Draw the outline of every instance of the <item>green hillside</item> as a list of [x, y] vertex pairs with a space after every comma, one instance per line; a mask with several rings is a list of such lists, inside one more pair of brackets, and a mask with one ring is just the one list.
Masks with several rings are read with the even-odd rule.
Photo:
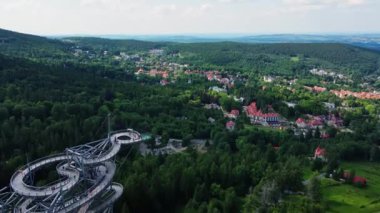
[[168, 45], [168, 43], [152, 42], [133, 40], [120, 40], [114, 39], [116, 40], [98, 38], [82, 37], [69, 37], [71, 38], [66, 38], [63, 40], [73, 42], [82, 46], [96, 50], [104, 50], [106, 49], [110, 51], [128, 51], [126, 52], [135, 51], [147, 51], [151, 49], [160, 48], [162, 48]]
[[11, 31], [0, 29], [0, 53], [8, 55], [30, 58], [50, 58], [52, 59], [57, 58], [61, 58], [67, 56], [67, 52], [70, 46], [61, 41], [33, 35], [19, 33]]
[[[298, 74], [303, 75], [309, 68], [319, 67], [329, 69], [333, 69], [343, 73], [354, 75], [362, 76], [380, 72], [380, 53], [363, 48], [342, 44], [316, 43], [304, 44], [291, 43], [283, 44], [253, 44], [228, 42], [210, 43], [199, 43], [185, 44], [181, 43], [149, 42], [133, 40], [114, 40], [97, 38], [77, 37], [65, 38], [61, 40], [55, 40], [42, 37], [14, 32], [0, 29], [0, 53], [17, 56], [53, 62], [71, 60], [75, 61], [76, 59], [72, 57], [73, 50], [79, 47], [83, 50], [89, 51], [94, 55], [91, 59], [98, 58], [105, 51], [115, 54], [122, 52], [132, 53], [131, 54], [158, 48], [166, 50], [166, 53], [180, 53], [181, 57], [176, 59], [177, 62], [188, 63], [199, 67], [225, 69], [247, 72], [252, 72], [266, 74], [270, 74], [293, 75]], [[94, 60], [85, 62], [93, 62]]]
[[[306, 44], [296, 44], [292, 43], [286, 44], [249, 44], [227, 42], [223, 43], [216, 43], [180, 44], [176, 44], [169, 47], [174, 52], [184, 52], [189, 53], [188, 61], [196, 60], [200, 63], [207, 63], [220, 66], [224, 66], [233, 68], [240, 67], [244, 67], [248, 69], [261, 70], [265, 70], [277, 72], [282, 69], [290, 68], [291, 69], [296, 66], [303, 66], [308, 65], [335, 68], [347, 73], [357, 73], [365, 75], [380, 71], [380, 53], [361, 48], [343, 44], [328, 44], [324, 43]], [[300, 56], [301, 60], [297, 63], [291, 58], [295, 56]]]

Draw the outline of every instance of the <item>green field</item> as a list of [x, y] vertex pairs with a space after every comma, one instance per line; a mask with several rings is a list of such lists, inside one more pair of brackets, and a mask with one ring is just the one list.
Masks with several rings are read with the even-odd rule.
[[367, 178], [368, 182], [368, 186], [365, 188], [360, 188], [345, 184], [340, 183], [329, 179], [322, 179], [323, 193], [324, 199], [329, 207], [329, 212], [380, 212], [380, 164], [364, 162], [362, 163], [343, 163], [341, 168], [349, 170], [354, 169], [357, 175]]
[[300, 60], [300, 58], [298, 57], [291, 57], [290, 61], [291, 60], [293, 62], [299, 62]]

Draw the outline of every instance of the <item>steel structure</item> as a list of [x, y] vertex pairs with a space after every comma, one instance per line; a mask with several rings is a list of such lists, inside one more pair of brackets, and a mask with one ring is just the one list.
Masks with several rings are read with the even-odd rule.
[[[82, 145], [66, 149], [64, 153], [48, 156], [29, 163], [18, 170], [13, 174], [10, 183], [10, 190], [4, 188], [0, 190], [0, 212], [50, 212], [54, 213], [79, 212], [112, 212], [112, 208], [115, 201], [122, 195], [123, 191], [122, 185], [112, 182], [116, 170], [115, 159], [116, 154], [120, 151], [122, 145], [134, 144], [145, 140], [139, 133], [131, 129], [114, 132], [109, 132], [107, 138]], [[55, 166], [59, 179], [56, 181], [43, 186], [38, 186], [33, 183], [33, 174], [37, 171], [50, 166]]]

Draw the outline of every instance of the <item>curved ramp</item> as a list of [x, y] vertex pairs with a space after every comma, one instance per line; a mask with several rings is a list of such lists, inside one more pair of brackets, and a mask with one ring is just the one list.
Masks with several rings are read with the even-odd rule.
[[112, 183], [110, 191], [112, 191], [112, 196], [109, 197], [105, 200], [99, 205], [95, 207], [94, 208], [89, 210], [88, 213], [94, 213], [99, 212], [107, 208], [114, 203], [122, 196], [123, 192], [123, 186], [120, 184], [116, 183]]
[[70, 156], [62, 155], [55, 155], [57, 156], [52, 156], [44, 159], [38, 160], [33, 163], [27, 167], [19, 170], [12, 176], [11, 181], [11, 186], [14, 191], [20, 195], [31, 197], [45, 197], [59, 192], [68, 190], [74, 186], [78, 182], [80, 174], [77, 170], [70, 168], [66, 164], [58, 168], [58, 174], [65, 176], [68, 179], [50, 186], [38, 187], [26, 184], [24, 181], [28, 175], [36, 170], [40, 169], [47, 165], [54, 163], [65, 161], [70, 159]]
[[[64, 213], [69, 212], [86, 211], [91, 205], [92, 201], [106, 193], [113, 194], [103, 199], [101, 203], [90, 209], [90, 212], [97, 212], [108, 208], [123, 194], [123, 187], [119, 184], [111, 182], [116, 171], [115, 163], [111, 161], [121, 149], [121, 145], [125, 145], [137, 143], [143, 141], [141, 134], [131, 129], [111, 133], [109, 138], [75, 147], [67, 149], [65, 154], [54, 155], [39, 159], [21, 168], [13, 174], [10, 182], [10, 186], [17, 195], [21, 196], [20, 201], [14, 207], [14, 211], [31, 212], [41, 207], [45, 208], [44, 212], [57, 212]], [[58, 174], [64, 179], [46, 186], [34, 186], [26, 183], [27, 178], [34, 172], [52, 164], [57, 164], [56, 169]], [[90, 179], [93, 184], [81, 194], [69, 193], [83, 180], [87, 180]], [[45, 204], [48, 200], [51, 202], [49, 207]]]

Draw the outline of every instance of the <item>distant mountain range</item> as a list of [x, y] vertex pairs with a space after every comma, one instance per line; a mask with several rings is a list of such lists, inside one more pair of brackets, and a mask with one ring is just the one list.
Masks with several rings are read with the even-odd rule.
[[[350, 44], [367, 48], [378, 50], [380, 51], [380, 34], [330, 34], [322, 35], [314, 34], [316, 35], [308, 34], [284, 34], [262, 35], [241, 35], [225, 34], [223, 35], [76, 35], [74, 36], [91, 37], [97, 37], [111, 39], [130, 39], [157, 42], [170, 42], [189, 43], [220, 42], [225, 41], [245, 43], [341, 43]], [[69, 36], [55, 36], [52, 38], [63, 38]]]
[[[109, 50], [116, 55], [120, 52], [132, 53], [164, 48], [169, 52], [174, 53], [179, 52], [192, 55], [197, 57], [187, 59], [189, 63], [193, 63], [199, 66], [203, 64], [211, 64], [217, 66], [222, 66], [228, 69], [235, 69], [240, 66], [244, 66], [248, 69], [255, 66], [264, 72], [280, 72], [285, 69], [285, 74], [289, 74], [290, 66], [288, 62], [292, 56], [300, 56], [307, 59], [304, 63], [311, 63], [312, 67], [321, 66], [339, 69], [349, 74], [356, 73], [363, 75], [368, 75], [379, 72], [380, 42], [380, 35], [263, 35], [247, 36], [243, 35], [237, 36], [226, 35], [216, 36], [110, 36], [82, 36], [74, 35], [59, 37], [44, 37], [25, 34], [0, 29], [0, 54], [13, 57], [33, 59], [45, 63], [65, 63], [69, 62], [77, 63], [78, 59], [73, 54], [73, 50], [77, 48], [81, 51], [92, 52], [89, 58], [98, 56], [103, 57], [103, 52]], [[284, 69], [279, 69], [278, 65], [284, 62]], [[359, 48], [352, 45], [361, 46]], [[375, 49], [376, 51], [367, 48]]]
[[[60, 39], [71, 37], [93, 37], [117, 40], [136, 40], [156, 42], [166, 42], [189, 43], [198, 43], [223, 42], [228, 41], [228, 42], [251, 43], [338, 43], [349, 44], [380, 51], [380, 34], [314, 34], [277, 34], [259, 35], [225, 34], [205, 35], [203, 35], [79, 35], [45, 36], [49, 38]], [[46, 41], [42, 37], [25, 34], [22, 34], [6, 30], [0, 29], [0, 42], [7, 42], [9, 38], [18, 39], [22, 42], [32, 38], [35, 41]]]

